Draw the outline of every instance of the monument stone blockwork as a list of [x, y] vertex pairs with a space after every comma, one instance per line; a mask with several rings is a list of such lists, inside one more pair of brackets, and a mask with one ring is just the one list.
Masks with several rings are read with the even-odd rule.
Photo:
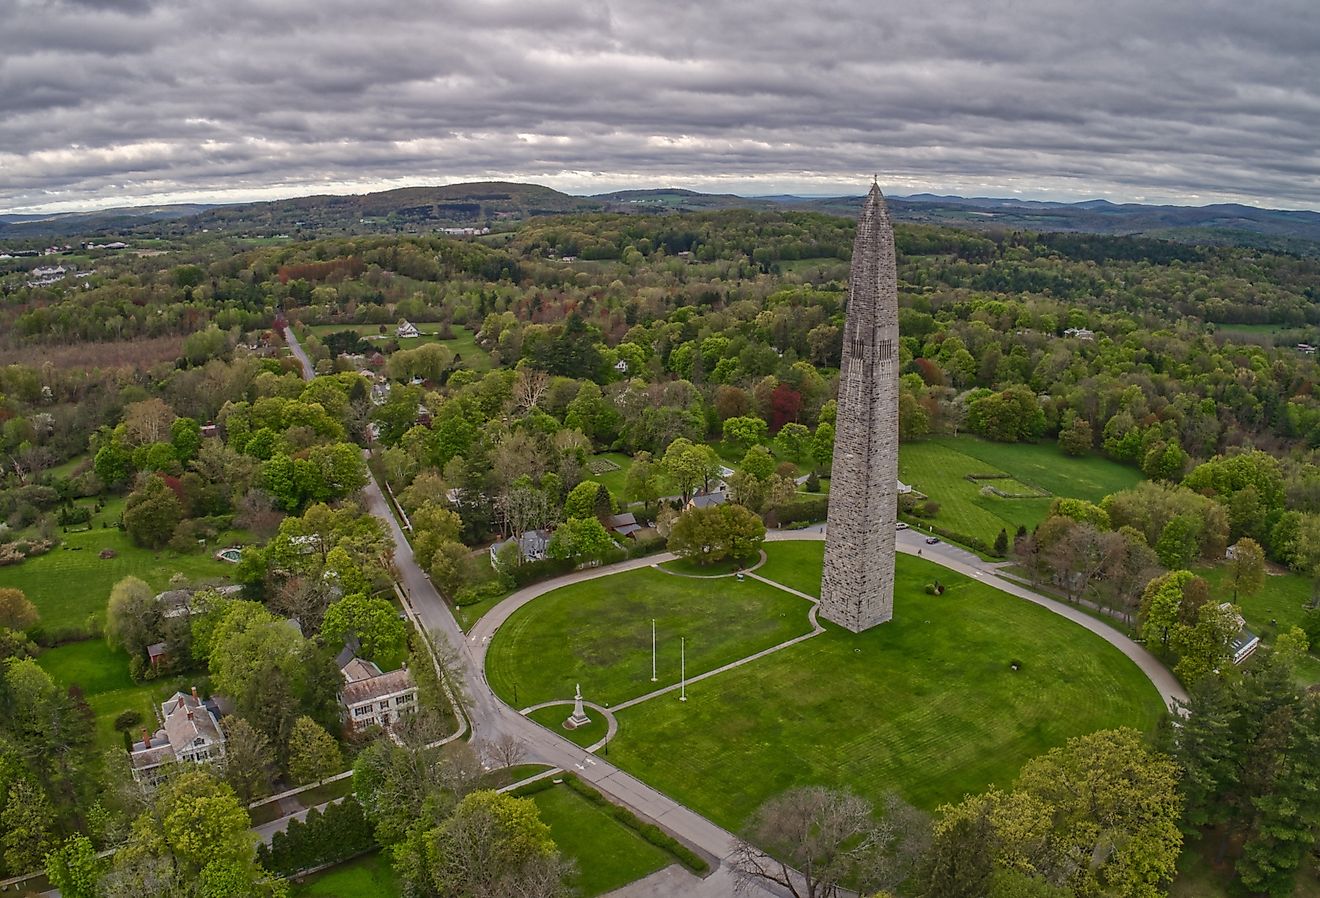
[[877, 183], [866, 198], [858, 223], [852, 258], [840, 378], [820, 610], [821, 616], [856, 633], [892, 619], [897, 508], [898, 432], [898, 319], [896, 262], [892, 227], [884, 199]]

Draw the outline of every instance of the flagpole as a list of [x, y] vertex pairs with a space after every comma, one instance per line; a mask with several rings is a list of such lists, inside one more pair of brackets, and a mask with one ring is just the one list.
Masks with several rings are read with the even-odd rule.
[[653, 652], [652, 653], [652, 673], [651, 682], [657, 682], [656, 653], [657, 648], [656, 635], [656, 620], [652, 619]]
[[681, 637], [681, 663], [680, 686], [680, 702], [686, 702], [685, 685], [685, 637]]

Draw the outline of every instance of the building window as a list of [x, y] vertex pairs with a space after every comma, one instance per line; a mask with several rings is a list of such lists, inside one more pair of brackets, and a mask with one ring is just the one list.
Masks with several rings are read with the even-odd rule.
[[361, 706], [353, 709], [353, 715], [356, 717], [360, 717], [370, 713], [371, 709], [369, 706]]

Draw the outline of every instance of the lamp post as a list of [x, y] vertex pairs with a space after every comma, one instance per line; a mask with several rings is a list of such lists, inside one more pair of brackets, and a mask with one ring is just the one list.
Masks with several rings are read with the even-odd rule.
[[656, 620], [652, 618], [652, 635], [653, 639], [652, 666], [652, 673], [651, 682], [657, 682], [656, 653], [657, 648], [656, 633]]
[[681, 662], [680, 685], [680, 702], [686, 702], [685, 685], [685, 637], [681, 637]]

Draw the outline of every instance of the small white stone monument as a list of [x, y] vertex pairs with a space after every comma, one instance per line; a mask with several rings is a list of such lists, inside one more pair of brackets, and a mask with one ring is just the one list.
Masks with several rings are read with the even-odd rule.
[[574, 730], [591, 723], [591, 719], [586, 715], [583, 704], [583, 699], [580, 688], [580, 684], [577, 684], [575, 698], [573, 713], [564, 723], [564, 727], [570, 730]]

